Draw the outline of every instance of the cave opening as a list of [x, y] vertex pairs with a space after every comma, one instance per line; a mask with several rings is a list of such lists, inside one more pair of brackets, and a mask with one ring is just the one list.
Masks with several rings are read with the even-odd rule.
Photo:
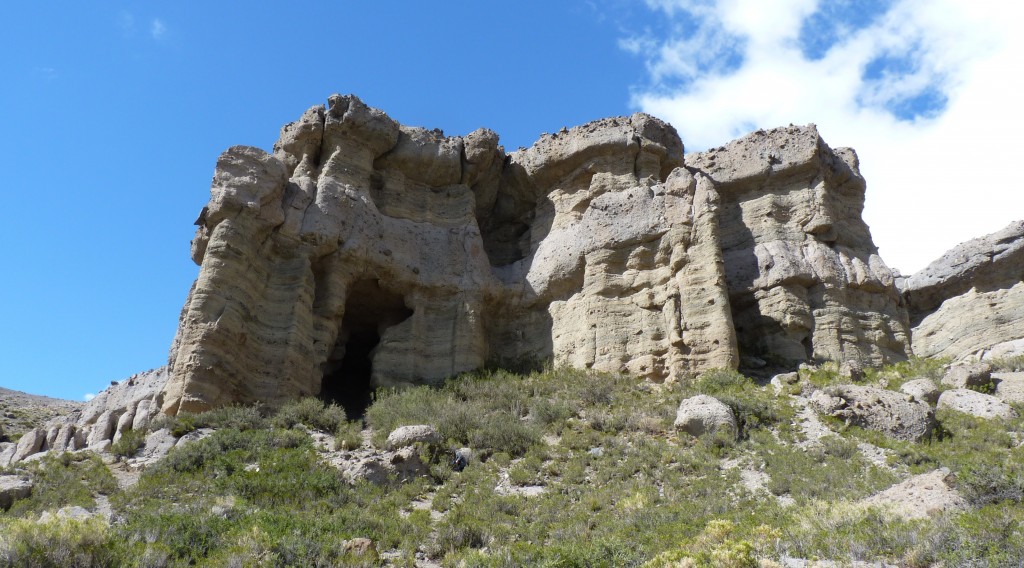
[[381, 339], [387, 329], [404, 321], [412, 315], [414, 311], [407, 307], [403, 296], [383, 289], [377, 279], [358, 281], [350, 287], [341, 324], [335, 346], [325, 365], [321, 385], [320, 398], [327, 402], [333, 402], [342, 406], [350, 420], [363, 418], [372, 400], [374, 359], [378, 352]]

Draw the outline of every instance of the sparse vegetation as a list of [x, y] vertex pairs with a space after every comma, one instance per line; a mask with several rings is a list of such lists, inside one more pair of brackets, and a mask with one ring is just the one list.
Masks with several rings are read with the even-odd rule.
[[[327, 566], [412, 566], [423, 552], [445, 566], [777, 566], [781, 556], [882, 561], [904, 566], [1004, 566], [1024, 563], [1024, 452], [1017, 442], [1024, 437], [1024, 420], [985, 421], [949, 411], [939, 412], [940, 432], [930, 441], [917, 444], [889, 439], [875, 432], [846, 426], [808, 445], [790, 400], [734, 371], [712, 371], [684, 384], [654, 385], [628, 377], [567, 369], [549, 369], [523, 376], [499, 369], [458, 377], [439, 387], [380, 392], [365, 416], [379, 447], [393, 427], [415, 424], [432, 424], [445, 440], [440, 452], [420, 452], [430, 463], [431, 475], [388, 487], [349, 483], [320, 455], [310, 431], [333, 435], [337, 450], [360, 448], [365, 433], [337, 407], [312, 398], [298, 401], [272, 414], [259, 407], [235, 407], [159, 420], [155, 425], [180, 434], [211, 427], [214, 433], [171, 451], [164, 459], [144, 471], [136, 486], [120, 489], [99, 457], [86, 453], [50, 457], [11, 469], [35, 482], [34, 494], [0, 515], [0, 566], [41, 565], [120, 566]], [[908, 475], [948, 467], [972, 509], [909, 522], [858, 502]], [[724, 401], [740, 419], [739, 440], [696, 439], [673, 431], [672, 420], [681, 399], [705, 393]], [[98, 497], [108, 495], [115, 521], [57, 519], [38, 524], [38, 513], [72, 505], [94, 508]], [[890, 389], [905, 377], [940, 374], [942, 368], [922, 359], [870, 372], [868, 381], [888, 380]], [[800, 372], [805, 385], [838, 383], [835, 365]], [[358, 555], [343, 544], [356, 536], [370, 538], [387, 559]], [[145, 432], [126, 432], [115, 448], [120, 455], [133, 455]], [[459, 447], [470, 447], [475, 457], [460, 471], [452, 470], [449, 455]], [[880, 447], [888, 456], [888, 465], [867, 460], [858, 445], [867, 443]]]

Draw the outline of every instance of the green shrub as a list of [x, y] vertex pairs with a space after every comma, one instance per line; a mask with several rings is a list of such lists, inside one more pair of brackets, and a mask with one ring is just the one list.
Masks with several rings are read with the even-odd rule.
[[118, 489], [117, 482], [99, 457], [89, 451], [81, 453], [64, 453], [57, 455], [48, 455], [39, 461], [31, 462], [24, 467], [34, 483], [32, 493], [29, 498], [16, 501], [8, 513], [13, 516], [23, 516], [48, 510], [54, 510], [67, 506], [78, 506], [89, 508], [95, 506], [94, 493], [110, 495]]
[[346, 421], [339, 425], [337, 429], [334, 433], [335, 439], [335, 450], [353, 450], [363, 445], [362, 428], [359, 422], [353, 421]]
[[202, 428], [231, 428], [239, 430], [250, 430], [268, 427], [268, 423], [263, 414], [263, 408], [258, 405], [247, 406], [237, 405], [231, 405], [199, 413], [181, 412], [174, 416], [159, 415], [150, 426], [151, 431], [167, 427], [173, 436], [180, 437]]
[[287, 403], [278, 410], [273, 419], [274, 424], [286, 428], [291, 428], [298, 424], [327, 433], [334, 433], [347, 419], [344, 408], [333, 403], [328, 404], [317, 398], [308, 397]]
[[96, 567], [120, 565], [106, 523], [97, 519], [78, 520], [59, 517], [54, 517], [45, 523], [19, 519], [0, 519], [0, 566], [21, 567]]
[[145, 444], [146, 434], [144, 430], [126, 430], [121, 436], [111, 447], [111, 452], [116, 456], [128, 458], [134, 456]]

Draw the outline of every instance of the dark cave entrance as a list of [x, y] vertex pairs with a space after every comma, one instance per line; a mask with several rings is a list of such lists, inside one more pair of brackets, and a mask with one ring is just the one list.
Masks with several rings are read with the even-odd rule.
[[344, 314], [335, 347], [325, 364], [321, 387], [320, 398], [343, 406], [349, 419], [361, 419], [372, 400], [373, 385], [371, 381], [373, 369], [373, 361], [382, 336], [387, 328], [402, 322], [412, 315], [413, 311], [406, 306], [404, 297], [381, 288], [378, 280], [361, 280], [350, 286]]

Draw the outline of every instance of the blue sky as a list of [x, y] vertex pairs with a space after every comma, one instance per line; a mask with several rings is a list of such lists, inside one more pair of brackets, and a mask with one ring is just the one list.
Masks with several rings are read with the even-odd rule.
[[[497, 131], [508, 149], [530, 145], [540, 134], [602, 117], [645, 110], [674, 122], [690, 150], [717, 145], [750, 129], [816, 121], [830, 144], [857, 147], [879, 214], [866, 214], [889, 265], [918, 268], [958, 241], [1006, 225], [990, 218], [927, 240], [931, 250], [905, 248], [907, 227], [880, 213], [931, 200], [942, 180], [962, 193], [978, 173], [954, 170], [933, 178], [911, 178], [886, 156], [915, 147], [924, 156], [962, 143], [949, 140], [978, 117], [957, 109], [998, 104], [977, 94], [993, 91], [989, 69], [1020, 60], [1019, 44], [1000, 36], [1019, 15], [1003, 13], [993, 24], [982, 9], [933, 18], [914, 1], [868, 2], [780, 0], [767, 12], [750, 0], [595, 0], [588, 2], [443, 3], [399, 2], [269, 2], [254, 10], [208, 2], [19, 3], [6, 7], [0, 25], [0, 120], [6, 134], [0, 141], [8, 259], [0, 287], [0, 386], [76, 400], [130, 374], [164, 364], [184, 297], [199, 269], [188, 259], [193, 220], [206, 201], [216, 156], [238, 143], [270, 149], [281, 126], [334, 93], [354, 93], [401, 122], [463, 135], [483, 125]], [[1019, 192], [997, 203], [1006, 221], [1024, 216]], [[1005, 129], [1020, 118], [1003, 112], [998, 126]], [[1020, 143], [1009, 138], [1003, 143], [1020, 155]], [[766, 96], [769, 87], [793, 96]]]

